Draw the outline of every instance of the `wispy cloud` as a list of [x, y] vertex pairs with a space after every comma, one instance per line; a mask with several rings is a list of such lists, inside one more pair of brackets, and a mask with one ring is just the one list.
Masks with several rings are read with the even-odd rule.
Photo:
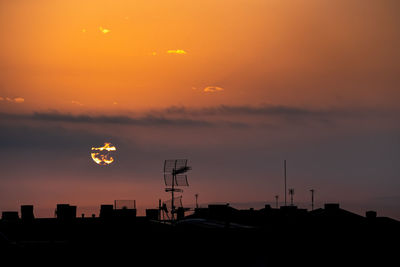
[[[327, 114], [338, 113], [339, 111], [338, 109], [326, 110], [312, 109], [308, 108], [291, 106], [279, 105], [263, 105], [259, 106], [241, 105], [236, 106], [232, 105], [220, 105], [218, 106], [207, 107], [201, 108], [188, 108], [184, 106], [171, 106], [163, 111], [169, 114], [175, 114], [197, 116], [207, 116], [230, 115], [261, 115], [282, 116], [317, 115]], [[339, 112], [344, 112], [342, 110]]]
[[323, 109], [303, 107], [282, 105], [236, 105], [221, 105], [217, 106], [213, 106], [200, 108], [190, 108], [183, 106], [172, 106], [162, 110], [158, 113], [173, 116], [193, 117], [191, 118], [201, 117], [230, 118], [239, 121], [240, 117], [248, 121], [252, 118], [262, 120], [274, 119], [282, 121], [298, 121], [331, 122], [337, 120], [374, 117], [385, 118], [391, 117], [392, 115], [398, 111], [386, 111], [364, 108], [353, 109], [335, 108]]
[[25, 99], [21, 97], [17, 97], [13, 99], [15, 103], [22, 103], [26, 100]]
[[188, 53], [186, 51], [181, 49], [176, 49], [178, 50], [168, 50], [167, 53], [170, 54], [176, 54], [183, 55]]
[[119, 116], [102, 116], [80, 115], [75, 115], [63, 113], [53, 112], [44, 113], [40, 112], [36, 112], [32, 114], [16, 114], [0, 113], [0, 118], [17, 120], [17, 119], [37, 121], [52, 122], [86, 123], [93, 124], [102, 123], [127, 125], [146, 126], [190, 126], [203, 127], [212, 126], [213, 123], [204, 120], [179, 118], [169, 118], [162, 116], [147, 115], [139, 117]]
[[0, 97], [0, 101], [5, 101], [15, 103], [20, 103], [18, 104], [25, 102], [25, 99], [21, 97], [9, 98], [11, 97]]
[[72, 100], [71, 103], [75, 105], [82, 106], [84, 105], [82, 103], [78, 101]]
[[224, 91], [224, 88], [216, 86], [208, 86], [204, 88], [203, 91], [207, 93], [212, 93]]
[[336, 123], [347, 120], [364, 120], [368, 118], [383, 119], [381, 118], [391, 119], [392, 110], [386, 112], [366, 109], [362, 110], [347, 110], [338, 108], [326, 109], [315, 109], [299, 107], [279, 105], [249, 106], [239, 106], [221, 105], [201, 108], [188, 108], [184, 106], [172, 106], [164, 109], [152, 110], [134, 116], [117, 115], [113, 116], [105, 115], [92, 115], [84, 114], [76, 115], [67, 113], [53, 112], [36, 112], [29, 114], [22, 114], [0, 113], [0, 119], [13, 121], [24, 120], [42, 122], [96, 124], [114, 124], [145, 127], [227, 127], [238, 128], [261, 127], [292, 126], [297, 125], [304, 126]]

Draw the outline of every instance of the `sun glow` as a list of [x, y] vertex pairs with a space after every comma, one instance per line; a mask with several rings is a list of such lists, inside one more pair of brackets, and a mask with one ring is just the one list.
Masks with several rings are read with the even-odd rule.
[[110, 155], [111, 152], [116, 151], [116, 147], [114, 146], [110, 143], [104, 143], [104, 146], [102, 147], [92, 147], [91, 150], [94, 151], [100, 151], [98, 152], [92, 152], [91, 155], [92, 158], [95, 163], [99, 165], [108, 165], [114, 162], [114, 158]]
[[100, 26], [99, 29], [102, 33], [106, 34], [110, 32], [110, 30], [108, 29], [106, 29]]
[[188, 53], [184, 50], [179, 49], [175, 50], [168, 50], [167, 53], [170, 54], [183, 54], [181, 55], [186, 54]]

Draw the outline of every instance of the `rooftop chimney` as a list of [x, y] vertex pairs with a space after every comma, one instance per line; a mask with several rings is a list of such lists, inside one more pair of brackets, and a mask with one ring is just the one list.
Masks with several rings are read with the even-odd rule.
[[371, 219], [373, 219], [377, 217], [377, 212], [375, 211], [367, 211], [366, 214], [366, 218]]

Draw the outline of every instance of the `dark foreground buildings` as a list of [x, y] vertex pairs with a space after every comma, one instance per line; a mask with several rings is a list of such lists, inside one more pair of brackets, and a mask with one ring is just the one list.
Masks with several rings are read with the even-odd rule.
[[[161, 211], [157, 209], [148, 209], [144, 217], [136, 216], [136, 209], [116, 209], [111, 205], [101, 205], [99, 217], [76, 216], [76, 206], [65, 204], [58, 204], [54, 218], [35, 218], [33, 206], [23, 205], [20, 212], [3, 212], [0, 224], [0, 252], [4, 255], [32, 253], [36, 257], [28, 259], [48, 259], [54, 256], [59, 260], [66, 261], [70, 260], [77, 261], [82, 256], [92, 263], [100, 264], [107, 260], [118, 266], [117, 262], [131, 261], [133, 266], [159, 266], [163, 265], [186, 266], [270, 266], [278, 264], [285, 265], [296, 263], [324, 266], [328, 263], [342, 264], [350, 259], [358, 262], [369, 261], [375, 258], [382, 263], [392, 256], [396, 257], [400, 238], [400, 222], [389, 218], [377, 216], [376, 212], [368, 211], [364, 217], [342, 209], [338, 204], [326, 204], [323, 208], [310, 211], [292, 206], [285, 206], [275, 209], [267, 205], [262, 209], [237, 210], [227, 205], [210, 205], [206, 208], [197, 208], [191, 215], [183, 217], [183, 209], [178, 219], [173, 225], [169, 222], [161, 221]], [[323, 257], [323, 261], [317, 261], [315, 257]]]

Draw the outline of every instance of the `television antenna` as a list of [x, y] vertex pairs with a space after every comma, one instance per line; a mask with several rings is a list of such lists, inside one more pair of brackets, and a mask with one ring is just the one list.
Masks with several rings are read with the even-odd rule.
[[174, 192], [183, 192], [182, 189], [175, 187], [185, 186], [189, 186], [186, 173], [187, 171], [191, 170], [191, 167], [187, 166], [187, 159], [176, 159], [172, 160], [164, 160], [164, 181], [167, 188], [164, 190], [167, 192], [171, 192], [171, 221], [173, 224], [176, 211], [174, 203]]
[[284, 160], [284, 184], [285, 200], [285, 206], [287, 206], [287, 184], [286, 179], [287, 181], [286, 170], [286, 160]]
[[293, 201], [294, 189], [292, 188], [290, 189], [289, 190], [289, 194], [291, 198], [291, 206], [293, 206]]
[[315, 190], [313, 189], [310, 190], [311, 194], [311, 210], [314, 210], [314, 194]]
[[278, 203], [279, 195], [275, 195], [276, 208], [278, 209]]
[[199, 208], [198, 203], [198, 198], [199, 194], [197, 193], [195, 194], [196, 208]]

